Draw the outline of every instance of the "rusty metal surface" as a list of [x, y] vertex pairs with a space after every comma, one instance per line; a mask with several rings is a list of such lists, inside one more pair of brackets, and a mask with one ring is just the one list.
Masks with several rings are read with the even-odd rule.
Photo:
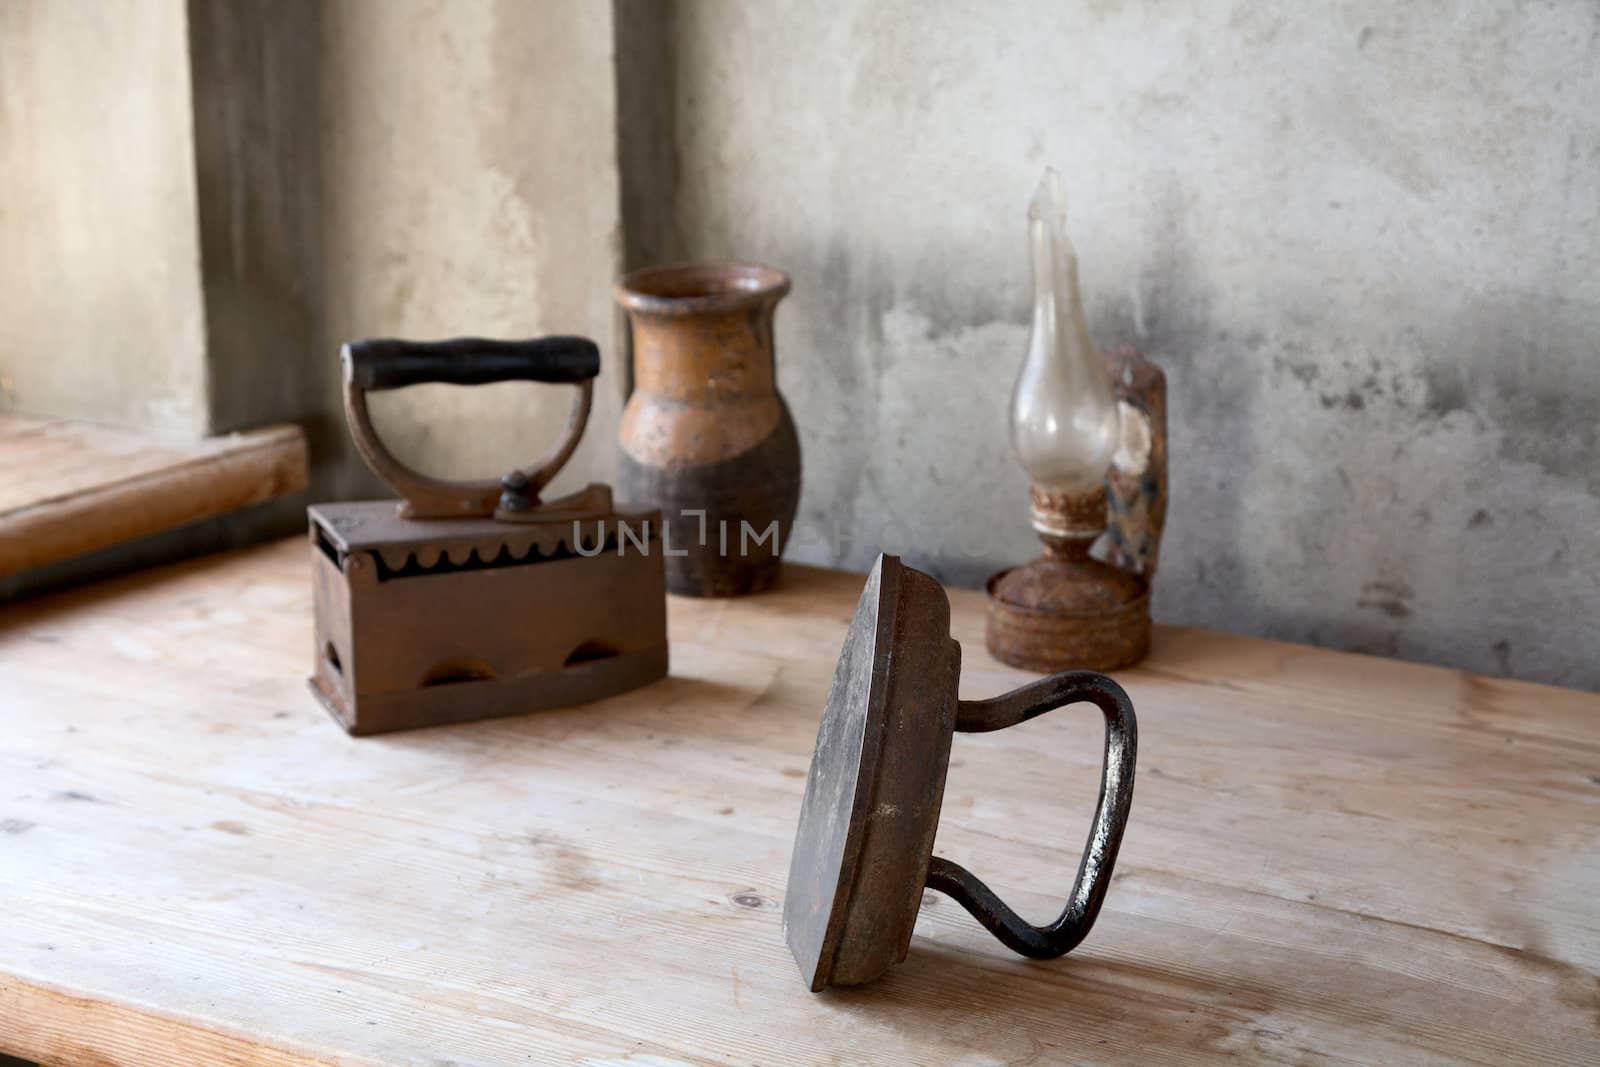
[[[1030, 516], [1045, 546], [1044, 554], [1029, 563], [999, 572], [988, 580], [986, 646], [993, 657], [1015, 667], [1043, 672], [1082, 669], [1108, 671], [1130, 666], [1147, 656], [1151, 642], [1150, 587], [1158, 562], [1168, 496], [1166, 382], [1162, 370], [1129, 346], [1102, 356], [1113, 376], [1120, 404], [1121, 436], [1103, 487], [1080, 493], [1052, 491], [1034, 484], [1030, 494]], [[1104, 561], [1091, 557], [1090, 549], [1104, 532]]]
[[905, 957], [917, 914], [936, 829], [955, 718], [960, 648], [949, 636], [949, 608], [943, 591], [932, 578], [901, 566], [896, 557], [881, 556], [868, 577], [840, 657], [810, 769], [791, 866], [784, 915], [786, 937], [811, 990], [868, 982]]
[[[351, 734], [368, 734], [471, 720], [594, 701], [662, 678], [668, 669], [661, 515], [651, 508], [617, 512], [609, 487], [597, 483], [557, 500], [541, 500], [540, 491], [573, 453], [586, 423], [600, 356], [595, 345], [584, 338], [558, 337], [512, 343], [469, 339], [428, 344], [383, 339], [344, 346], [342, 353], [348, 421], [358, 449], [377, 475], [402, 493], [405, 500], [318, 505], [308, 509], [313, 563], [316, 654], [311, 690]], [[537, 466], [513, 469], [498, 482], [455, 483], [431, 479], [399, 463], [384, 447], [367, 417], [365, 392], [433, 381], [469, 385], [515, 379], [578, 385], [567, 429]]]
[[609, 488], [594, 482], [584, 490], [508, 519], [480, 517], [446, 520], [404, 518], [397, 513], [393, 500], [347, 502], [313, 505], [307, 512], [338, 551], [414, 552], [426, 557], [447, 554], [461, 563], [470, 550], [495, 556], [503, 546], [515, 557], [525, 556], [533, 544], [549, 552], [559, 541], [571, 542], [575, 535], [585, 546], [598, 538], [603, 521], [607, 537], [615, 537], [618, 521], [630, 528], [640, 528], [659, 517], [655, 510], [614, 508]]
[[659, 540], [659, 514], [652, 512], [548, 518], [542, 523], [507, 523], [489, 519], [413, 520], [397, 517], [392, 501], [321, 505], [310, 508], [316, 648], [312, 689], [350, 733], [367, 734], [585, 703], [654, 681], [667, 673], [665, 590]]
[[1073, 492], [1049, 489], [1036, 483], [1030, 486], [1030, 520], [1037, 533], [1049, 544], [1054, 540], [1073, 539], [1086, 539], [1091, 542], [1106, 528], [1107, 495], [1103, 487], [1087, 492]]
[[1058, 918], [1042, 928], [1024, 921], [975, 876], [960, 865], [937, 856], [932, 859], [926, 885], [956, 899], [996, 937], [1015, 952], [1036, 959], [1052, 959], [1073, 950], [1088, 935], [1104, 902], [1131, 806], [1137, 748], [1137, 727], [1133, 707], [1125, 691], [1108, 677], [1092, 671], [1074, 671], [1055, 675], [1000, 697], [982, 701], [960, 701], [955, 729], [962, 732], [988, 732], [1018, 724], [1049, 711], [1079, 702], [1093, 703], [1105, 718], [1105, 748], [1096, 811], [1071, 892]]
[[620, 425], [619, 495], [625, 500], [661, 508], [673, 554], [667, 560], [669, 590], [686, 595], [731, 596], [760, 591], [777, 581], [782, 546], [791, 532], [800, 486], [800, 445], [791, 414], [775, 385], [773, 319], [777, 305], [790, 288], [783, 272], [754, 264], [707, 263], [655, 268], [628, 275], [615, 285], [615, 298], [628, 315], [633, 341], [635, 386]]
[[[818, 734], [791, 862], [784, 912], [785, 937], [811, 990], [870, 982], [907, 955], [924, 884], [952, 895], [1010, 947], [1031, 956], [1059, 955], [1075, 946], [1091, 928], [1105, 894], [1131, 802], [1136, 739], [1133, 710], [1122, 690], [1104, 676], [1081, 672], [1051, 678], [990, 701], [958, 701], [961, 647], [949, 635], [949, 602], [936, 580], [881, 555], [867, 581], [848, 631]], [[1094, 828], [1066, 909], [1054, 924], [1035, 929], [1022, 921], [969, 872], [932, 854], [953, 732], [1001, 729], [1080, 699], [1100, 705], [1108, 718], [1106, 760]]]
[[1090, 539], [1049, 543], [1045, 554], [1029, 563], [997, 573], [988, 580], [986, 647], [995, 658], [1022, 669], [1044, 672], [1079, 669], [1110, 671], [1135, 664], [1148, 653], [1151, 637], [1148, 585], [1141, 578], [1088, 556]]

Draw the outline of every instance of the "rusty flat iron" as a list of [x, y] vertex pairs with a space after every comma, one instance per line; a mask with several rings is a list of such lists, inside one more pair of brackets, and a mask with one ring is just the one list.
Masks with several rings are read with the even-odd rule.
[[[901, 564], [895, 556], [880, 555], [866, 582], [841, 653], [812, 758], [791, 864], [784, 909], [785, 936], [811, 991], [869, 982], [906, 957], [925, 885], [953, 897], [1009, 948], [1028, 957], [1050, 960], [1075, 948], [1089, 932], [1104, 899], [1131, 804], [1136, 750], [1135, 712], [1123, 688], [1104, 675], [1081, 670], [1054, 675], [991, 700], [959, 701], [960, 645], [949, 636], [949, 601], [936, 579]], [[954, 731], [986, 732], [1011, 726], [1077, 701], [1094, 703], [1106, 717], [1106, 743], [1098, 803], [1087, 845], [1067, 904], [1057, 920], [1042, 928], [1029, 925], [965, 868], [932, 854]]]
[[[574, 452], [585, 429], [601, 359], [594, 342], [578, 337], [549, 337], [525, 341], [457, 340], [427, 343], [375, 339], [346, 345], [341, 352], [346, 417], [355, 444], [372, 471], [400, 495], [400, 500], [322, 504], [308, 508], [314, 575], [316, 666], [309, 684], [318, 698], [351, 734], [371, 734], [585, 703], [663, 678], [668, 670], [664, 575], [658, 511], [617, 511], [608, 486], [596, 483], [565, 497], [545, 501], [540, 494]], [[576, 390], [566, 427], [545, 457], [496, 481], [454, 482], [431, 478], [404, 465], [386, 448], [369, 419], [366, 393], [431, 382], [470, 385], [512, 380], [574, 385]]]

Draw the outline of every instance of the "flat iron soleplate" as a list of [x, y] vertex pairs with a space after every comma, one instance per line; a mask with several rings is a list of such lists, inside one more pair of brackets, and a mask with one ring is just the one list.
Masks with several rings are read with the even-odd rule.
[[786, 939], [811, 990], [870, 981], [905, 956], [922, 896], [939, 813], [957, 706], [959, 647], [949, 636], [949, 607], [943, 589], [931, 577], [903, 566], [895, 556], [880, 556], [868, 577], [843, 646], [811, 761], [783, 909]]

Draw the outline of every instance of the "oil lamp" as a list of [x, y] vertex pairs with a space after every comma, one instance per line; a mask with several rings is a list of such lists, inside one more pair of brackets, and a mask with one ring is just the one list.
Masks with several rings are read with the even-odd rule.
[[[1030, 346], [1015, 385], [1010, 412], [1011, 444], [1031, 480], [1031, 522], [1046, 549], [1040, 558], [990, 577], [987, 646], [995, 657], [1014, 666], [1047, 672], [1075, 668], [1109, 670], [1134, 664], [1146, 654], [1150, 645], [1149, 581], [1153, 574], [1166, 501], [1165, 380], [1159, 369], [1129, 348], [1103, 358], [1089, 337], [1078, 286], [1077, 260], [1066, 232], [1064, 201], [1056, 171], [1047, 170], [1029, 209], [1034, 301]], [[1105, 534], [1105, 560], [1090, 553]]]

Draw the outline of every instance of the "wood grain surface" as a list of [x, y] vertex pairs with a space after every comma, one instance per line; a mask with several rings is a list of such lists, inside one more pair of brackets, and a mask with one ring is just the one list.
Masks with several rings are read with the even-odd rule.
[[[1047, 964], [1012, 957], [948, 899], [928, 893], [908, 960], [869, 987], [809, 994], [780, 934], [781, 899], [808, 757], [861, 577], [789, 566], [779, 590], [743, 600], [671, 602], [672, 677], [595, 706], [369, 739], [349, 739], [305, 690], [312, 654], [308, 547], [298, 539], [0, 609], [0, 1050], [56, 1064], [631, 1064], [1182, 1063], [1227, 1058], [1296, 1063], [1598, 1063], [1600, 1048], [1600, 696], [1196, 630], [1158, 629], [1153, 656], [1121, 677], [1140, 713], [1140, 768], [1128, 834], [1104, 914], [1077, 953]], [[1053, 914], [1078, 862], [1098, 775], [1100, 716], [1085, 705], [1001, 733], [956, 737], [937, 851], [972, 868], [1035, 922]], [[988, 696], [1028, 679], [984, 655], [981, 597], [952, 593], [967, 697]]]
[[81, 423], [0, 416], [0, 578], [225, 513], [306, 487], [307, 455], [304, 433], [296, 426], [282, 425], [190, 442], [163, 441], [131, 432]]

